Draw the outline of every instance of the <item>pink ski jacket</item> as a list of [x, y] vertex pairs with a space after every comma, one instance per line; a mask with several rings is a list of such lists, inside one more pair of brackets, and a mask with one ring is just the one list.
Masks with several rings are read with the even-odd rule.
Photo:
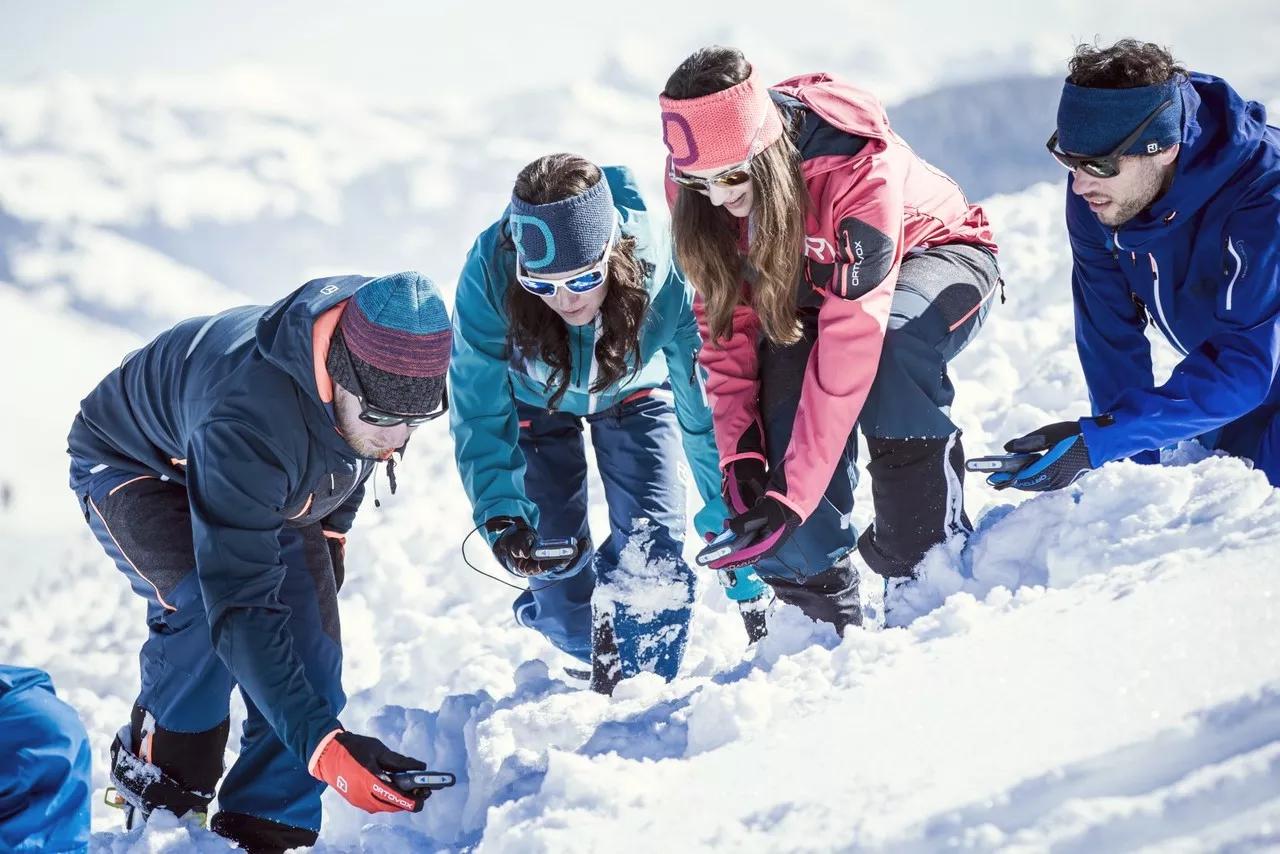
[[[992, 233], [981, 207], [969, 204], [956, 182], [920, 158], [890, 127], [884, 108], [874, 96], [830, 74], [818, 73], [791, 78], [771, 88], [775, 103], [792, 104], [816, 114], [830, 128], [798, 142], [803, 159], [802, 170], [812, 204], [806, 219], [805, 257], [799, 305], [819, 303], [817, 340], [809, 356], [791, 440], [780, 471], [774, 467], [768, 493], [806, 519], [824, 494], [838, 458], [857, 421], [875, 377], [901, 261], [911, 251], [961, 242], [997, 250]], [[759, 318], [748, 303], [734, 309], [730, 337], [712, 343], [700, 298], [694, 304], [704, 342], [699, 359], [708, 374], [707, 385], [722, 468], [742, 457], [761, 457], [760, 449], [741, 439], [759, 418]], [[668, 180], [668, 199], [674, 203], [678, 188]]]

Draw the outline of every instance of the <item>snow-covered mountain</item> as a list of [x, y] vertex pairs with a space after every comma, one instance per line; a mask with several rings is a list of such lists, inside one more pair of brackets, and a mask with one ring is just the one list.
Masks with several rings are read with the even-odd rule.
[[[608, 699], [579, 690], [561, 675], [565, 659], [510, 617], [508, 589], [467, 570], [459, 551], [470, 521], [445, 424], [423, 427], [402, 469], [400, 492], [364, 509], [350, 542], [347, 583], [341, 597], [349, 725], [459, 775], [460, 785], [431, 799], [422, 814], [369, 818], [330, 793], [320, 851], [394, 852], [471, 847], [484, 851], [1122, 850], [1263, 850], [1280, 846], [1280, 588], [1273, 568], [1280, 541], [1280, 496], [1244, 464], [1183, 447], [1162, 467], [1110, 466], [1063, 492], [1027, 500], [969, 481], [968, 500], [980, 527], [967, 554], [933, 552], [909, 628], [851, 630], [843, 641], [783, 606], [765, 643], [746, 652], [741, 626], [711, 578], [703, 579], [685, 671], [672, 685], [639, 677]], [[0, 558], [30, 591], [0, 613], [0, 660], [47, 667], [93, 738], [96, 787], [106, 786], [106, 748], [135, 696], [144, 609], [89, 536], [66, 488], [62, 439], [79, 397], [145, 335], [181, 316], [277, 295], [315, 274], [419, 268], [448, 286], [474, 234], [500, 212], [518, 166], [552, 146], [635, 165], [655, 202], [661, 153], [646, 89], [617, 68], [601, 82], [485, 103], [372, 106], [279, 89], [257, 75], [120, 87], [71, 79], [0, 90], [0, 309], [12, 330], [0, 342], [9, 381], [0, 475], [14, 495], [0, 515]], [[1061, 183], [1026, 184], [1040, 166], [989, 178], [1008, 193], [986, 203], [1000, 239], [1008, 299], [956, 367], [959, 415], [971, 453], [1088, 408], [1072, 340]], [[961, 140], [981, 134], [940, 118], [937, 139], [920, 140], [956, 100], [928, 94], [893, 107], [922, 131], [902, 131], [936, 163], [959, 174], [992, 155]], [[129, 835], [100, 803], [94, 814], [95, 851], [226, 851], [215, 836], [160, 821]], [[1025, 129], [1004, 139], [1009, 164], [1044, 133], [1026, 95], [1044, 84], [1022, 76], [980, 91], [985, 104], [1019, 97]], [[474, 537], [467, 554], [487, 571], [498, 571]], [[878, 614], [880, 597], [867, 577], [866, 611]]]

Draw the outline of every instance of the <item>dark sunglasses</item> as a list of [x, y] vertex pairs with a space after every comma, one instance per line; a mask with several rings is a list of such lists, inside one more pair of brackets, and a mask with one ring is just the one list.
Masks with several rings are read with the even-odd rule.
[[[1109, 154], [1102, 156], [1078, 156], [1069, 154], [1057, 149], [1058, 133], [1055, 129], [1045, 146], [1058, 162], [1070, 171], [1083, 170], [1088, 174], [1100, 178], [1114, 178], [1120, 171], [1119, 161], [1125, 151], [1131, 147], [1159, 114], [1174, 102], [1168, 98], [1158, 106], [1138, 125], [1136, 129]], [[1149, 150], [1147, 154], [1158, 154], [1158, 150]]]
[[368, 404], [365, 393], [355, 371], [348, 352], [344, 346], [342, 354], [347, 364], [350, 379], [355, 388], [349, 389], [356, 397], [362, 407], [359, 417], [363, 422], [380, 427], [392, 427], [405, 424], [411, 427], [416, 427], [433, 420], [447, 413], [448, 409], [447, 386], [442, 389], [441, 408], [427, 415], [409, 415], [390, 412]]

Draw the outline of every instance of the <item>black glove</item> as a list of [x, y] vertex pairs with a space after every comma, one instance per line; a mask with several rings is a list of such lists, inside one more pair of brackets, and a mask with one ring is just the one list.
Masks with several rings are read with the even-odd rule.
[[492, 547], [493, 554], [500, 564], [512, 574], [522, 577], [529, 577], [541, 573], [544, 568], [541, 563], [532, 558], [533, 550], [539, 540], [537, 533], [523, 518], [497, 517], [486, 522], [485, 528], [492, 533], [501, 532]]
[[750, 565], [774, 554], [801, 523], [797, 514], [783, 503], [772, 497], [767, 496], [759, 500], [748, 512], [732, 517], [727, 526], [738, 538], [734, 545], [734, 551], [723, 558], [710, 564], [712, 568], [719, 570], [733, 569]]
[[[1040, 453], [1039, 457], [1014, 474], [1006, 472], [997, 473], [988, 477], [988, 483], [998, 489], [1012, 487], [1020, 490], [1038, 492], [1057, 490], [1070, 485], [1084, 473], [1094, 469], [1079, 421], [1066, 421], [1048, 425], [1027, 435], [1008, 441], [1004, 447], [1007, 453]], [[1110, 422], [1101, 420], [1110, 416], [1103, 416], [1097, 420], [1101, 426], [1107, 426]]]
[[722, 475], [722, 496], [730, 514], [742, 514], [752, 507], [764, 496], [768, 477], [764, 463], [753, 457], [745, 457], [730, 462], [724, 467]]
[[345, 576], [345, 536], [325, 531], [325, 538], [331, 560], [337, 592], [341, 590]]

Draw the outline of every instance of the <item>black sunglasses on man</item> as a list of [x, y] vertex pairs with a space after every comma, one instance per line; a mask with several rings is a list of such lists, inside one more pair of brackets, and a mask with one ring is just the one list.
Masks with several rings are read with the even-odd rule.
[[[1058, 162], [1070, 171], [1081, 169], [1092, 176], [1105, 179], [1116, 176], [1119, 172], [1119, 160], [1124, 154], [1141, 136], [1146, 129], [1158, 116], [1161, 112], [1173, 104], [1172, 99], [1166, 99], [1139, 124], [1136, 129], [1109, 154], [1102, 156], [1079, 156], [1066, 153], [1057, 148], [1058, 134], [1056, 129], [1045, 146]], [[1158, 154], [1158, 148], [1146, 154]]]
[[354, 369], [349, 353], [344, 347], [341, 354], [346, 361], [350, 378], [355, 387], [349, 390], [359, 401], [362, 407], [359, 418], [366, 423], [380, 427], [391, 427], [403, 424], [416, 427], [444, 415], [448, 410], [447, 386], [442, 389], [441, 408], [426, 415], [409, 415], [383, 410], [368, 403], [367, 398]]

